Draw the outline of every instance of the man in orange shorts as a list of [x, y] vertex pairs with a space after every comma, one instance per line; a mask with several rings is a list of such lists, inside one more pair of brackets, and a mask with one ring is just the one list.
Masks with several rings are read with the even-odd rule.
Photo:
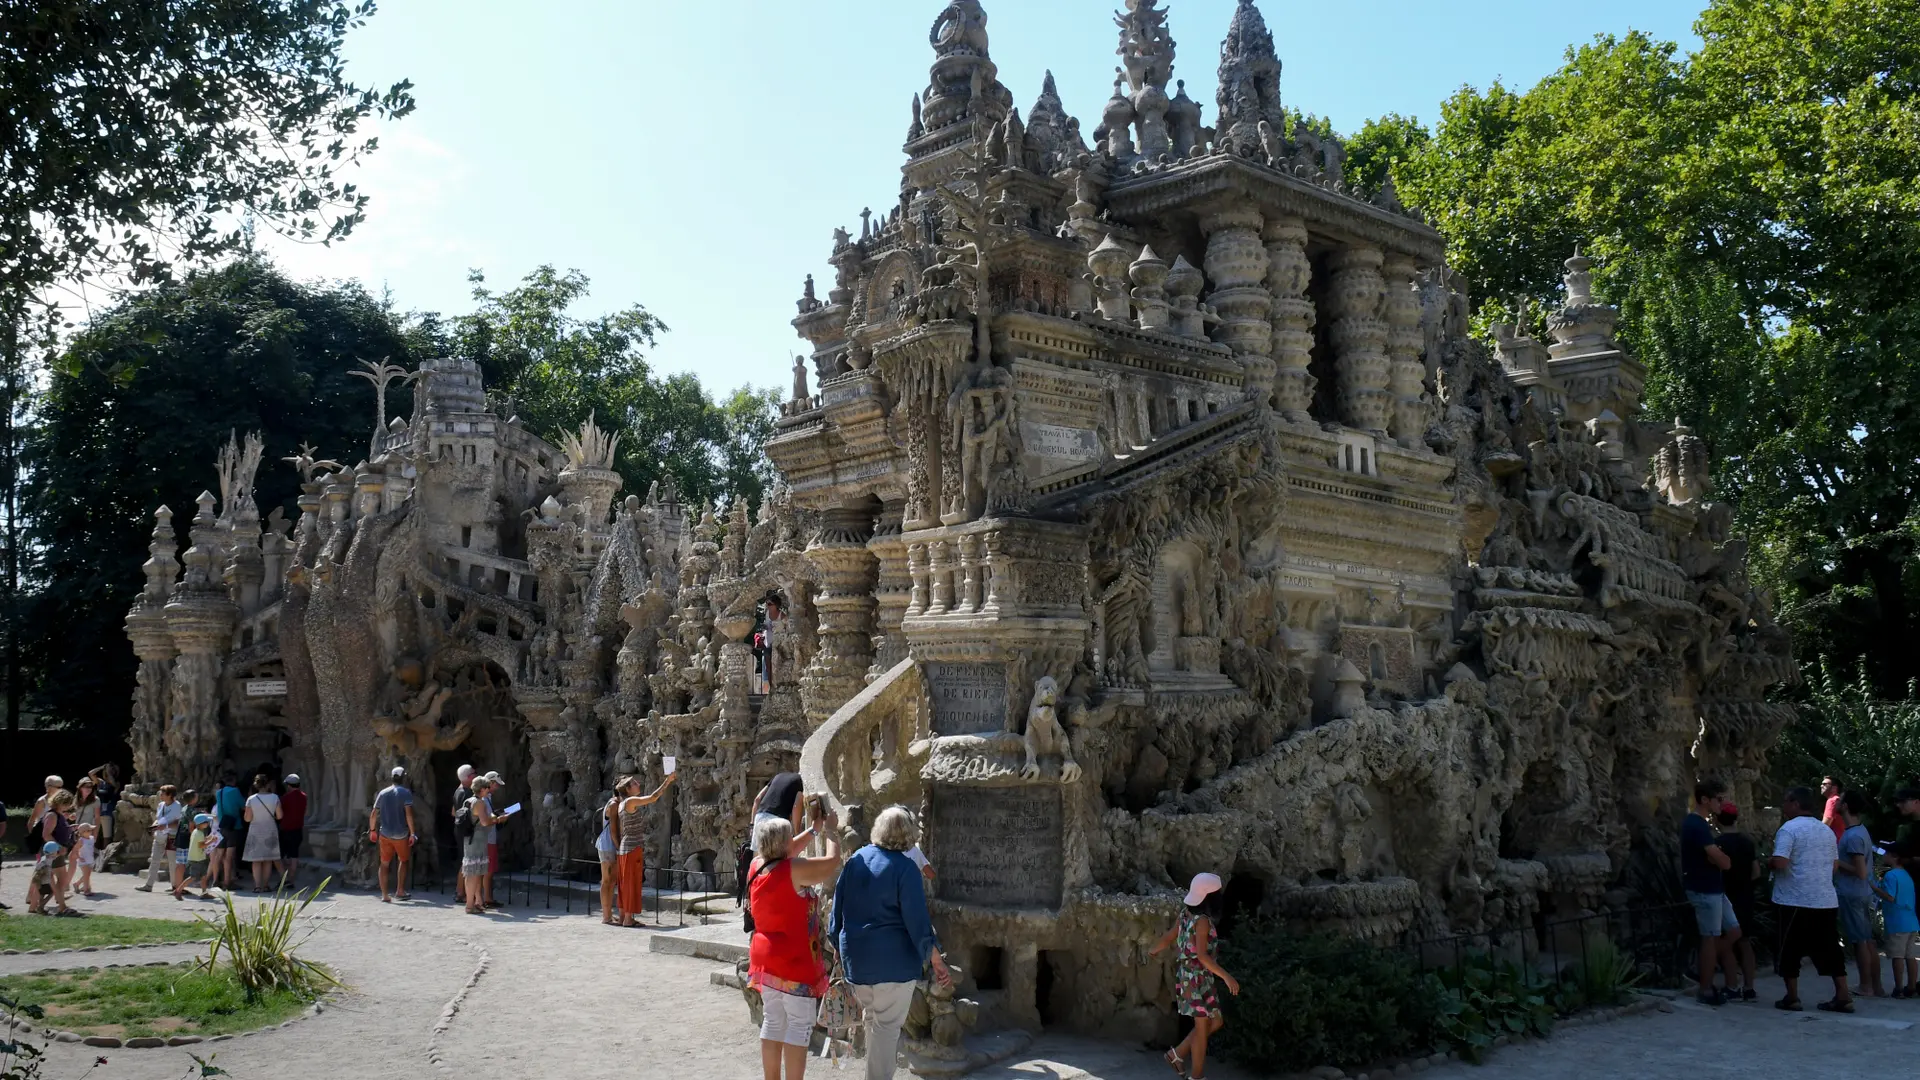
[[400, 900], [411, 899], [408, 889], [411, 848], [417, 837], [415, 825], [412, 792], [405, 786], [406, 774], [404, 768], [396, 766], [392, 771], [392, 783], [377, 794], [370, 814], [368, 838], [380, 848], [378, 877], [382, 902], [390, 902], [395, 897], [388, 892], [388, 865], [397, 860], [398, 866], [394, 879], [395, 893]]

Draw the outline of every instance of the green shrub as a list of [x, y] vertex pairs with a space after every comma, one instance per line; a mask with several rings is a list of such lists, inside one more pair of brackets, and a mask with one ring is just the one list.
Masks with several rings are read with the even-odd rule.
[[1581, 958], [1568, 966], [1562, 973], [1562, 988], [1566, 996], [1561, 1003], [1563, 1012], [1582, 1006], [1606, 1007], [1624, 1003], [1642, 978], [1633, 957], [1605, 938], [1596, 938], [1587, 942], [1583, 949]]
[[1409, 954], [1346, 939], [1296, 936], [1271, 923], [1246, 926], [1220, 945], [1219, 960], [1242, 984], [1238, 997], [1224, 996], [1227, 1023], [1215, 1042], [1221, 1055], [1252, 1069], [1272, 1073], [1298, 1071], [1318, 1065], [1367, 1066], [1394, 1057], [1426, 1052], [1439, 1043], [1443, 1001], [1437, 978], [1420, 972]]
[[271, 900], [259, 903], [252, 918], [243, 920], [236, 910], [230, 891], [223, 899], [224, 911], [219, 920], [198, 919], [215, 932], [207, 957], [197, 962], [200, 969], [214, 973], [224, 951], [227, 965], [251, 1002], [272, 991], [288, 991], [307, 996], [340, 983], [324, 967], [296, 955], [296, 949], [306, 940], [294, 941], [295, 919], [330, 882], [328, 878], [303, 897], [296, 891], [293, 895], [276, 894]]
[[1824, 774], [1838, 774], [1850, 788], [1861, 791], [1869, 800], [1868, 824], [1876, 836], [1892, 836], [1903, 822], [1887, 810], [1897, 789], [1920, 777], [1920, 686], [1909, 685], [1905, 700], [1879, 697], [1862, 660], [1850, 675], [1829, 658], [1822, 658], [1816, 670], [1810, 666], [1795, 720], [1784, 729], [1771, 760], [1772, 777], [1780, 787], [1816, 784]]
[[1498, 1037], [1544, 1036], [1550, 1033], [1557, 1013], [1569, 997], [1561, 985], [1529, 968], [1483, 953], [1476, 953], [1437, 973], [1444, 992], [1438, 1027], [1444, 1037], [1467, 1060], [1477, 1062]]

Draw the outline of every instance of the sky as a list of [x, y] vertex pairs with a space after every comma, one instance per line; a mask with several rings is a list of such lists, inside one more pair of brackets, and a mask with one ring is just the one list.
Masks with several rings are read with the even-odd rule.
[[[670, 327], [650, 357], [659, 372], [694, 371], [715, 394], [743, 384], [785, 387], [800, 341], [790, 325], [806, 274], [831, 280], [826, 260], [836, 225], [858, 231], [860, 210], [895, 204], [912, 95], [927, 83], [929, 29], [945, 0], [554, 0], [532, 7], [489, 0], [382, 0], [378, 14], [347, 38], [348, 77], [367, 85], [412, 79], [419, 108], [379, 131], [381, 146], [352, 176], [372, 198], [366, 221], [344, 242], [326, 247], [270, 238], [265, 247], [298, 278], [358, 279], [403, 309], [455, 314], [472, 309], [469, 269], [484, 270], [491, 288], [507, 287], [542, 263], [585, 273], [594, 290], [573, 312], [583, 318], [641, 303]], [[1259, 0], [1283, 64], [1282, 99], [1347, 131], [1390, 111], [1433, 122], [1441, 102], [1462, 85], [1528, 87], [1559, 66], [1567, 45], [1635, 28], [1693, 49], [1698, 0], [1610, 0], [1602, 4], [1553, 4], [1537, 0], [1469, 0], [1463, 3]], [[1050, 68], [1068, 108], [1091, 134], [1113, 83], [1119, 0], [985, 0], [993, 59], [1024, 116]], [[1236, 0], [1163, 0], [1178, 48], [1175, 71], [1212, 124], [1217, 52]]]

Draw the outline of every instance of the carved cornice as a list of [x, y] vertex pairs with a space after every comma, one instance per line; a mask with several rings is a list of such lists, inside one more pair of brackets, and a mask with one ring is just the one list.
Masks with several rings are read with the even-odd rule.
[[1298, 218], [1308, 223], [1310, 230], [1350, 242], [1359, 241], [1411, 256], [1424, 265], [1435, 266], [1444, 263], [1444, 241], [1436, 230], [1417, 221], [1244, 158], [1216, 155], [1157, 170], [1117, 178], [1107, 192], [1108, 207], [1116, 218], [1141, 219], [1179, 209], [1201, 212], [1235, 200], [1251, 201], [1264, 213]]

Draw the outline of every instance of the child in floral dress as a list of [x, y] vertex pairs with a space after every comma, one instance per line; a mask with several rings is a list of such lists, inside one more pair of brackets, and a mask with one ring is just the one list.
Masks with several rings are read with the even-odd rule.
[[1204, 1080], [1208, 1038], [1224, 1026], [1214, 982], [1217, 977], [1237, 997], [1240, 984], [1212, 958], [1222, 881], [1215, 873], [1199, 873], [1193, 878], [1177, 923], [1150, 951], [1151, 956], [1177, 945], [1174, 995], [1177, 1012], [1193, 1018], [1193, 1031], [1164, 1056], [1177, 1075]]

